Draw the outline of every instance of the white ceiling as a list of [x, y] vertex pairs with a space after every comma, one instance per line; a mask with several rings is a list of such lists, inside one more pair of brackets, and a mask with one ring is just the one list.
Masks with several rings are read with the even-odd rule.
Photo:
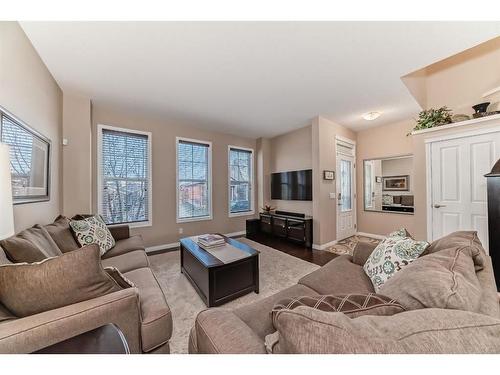
[[[419, 107], [400, 79], [404, 75], [487, 40], [500, 35], [500, 23], [419, 22], [163, 22], [21, 22], [22, 27], [62, 89], [79, 92], [89, 96], [95, 104], [109, 104], [149, 112], [168, 118], [194, 123], [199, 127], [251, 137], [274, 136], [306, 125], [314, 116], [321, 115], [355, 130], [408, 118], [418, 112]], [[373, 110], [385, 112], [379, 119], [369, 122], [361, 119], [361, 114]]]

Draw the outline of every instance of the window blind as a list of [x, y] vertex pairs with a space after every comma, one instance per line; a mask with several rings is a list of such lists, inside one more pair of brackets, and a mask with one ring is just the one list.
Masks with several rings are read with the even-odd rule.
[[234, 148], [229, 148], [229, 163], [230, 185], [230, 191], [229, 195], [230, 205], [230, 213], [237, 213], [252, 211], [252, 177], [253, 173], [252, 168], [252, 151]]
[[48, 187], [48, 174], [49, 142], [41, 138], [22, 124], [0, 111], [0, 142], [9, 145], [10, 163], [12, 186], [12, 191], [14, 199], [44, 198], [49, 196]]
[[149, 160], [149, 139], [148, 135], [106, 129], [102, 129], [101, 158], [102, 184], [100, 212], [107, 224], [130, 223], [149, 221], [149, 206], [150, 195], [149, 190], [150, 181]]
[[208, 217], [211, 215], [210, 186], [209, 144], [182, 140], [178, 140], [177, 157], [178, 163], [177, 167], [178, 179], [178, 219], [191, 219]]

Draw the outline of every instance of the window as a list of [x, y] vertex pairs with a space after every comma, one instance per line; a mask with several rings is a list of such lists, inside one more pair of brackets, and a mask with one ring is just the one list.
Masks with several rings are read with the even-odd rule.
[[0, 141], [8, 145], [10, 149], [10, 161], [13, 201], [15, 203], [23, 203], [43, 201], [49, 200], [49, 189], [50, 141], [33, 130], [19, 120], [3, 111], [0, 110]]
[[254, 209], [252, 196], [253, 192], [253, 177], [253, 151], [254, 150], [229, 146], [229, 216], [236, 216], [253, 214]]
[[177, 222], [204, 220], [208, 220], [212, 219], [211, 197], [211, 143], [207, 142], [180, 138], [177, 138], [176, 142], [177, 150]]
[[144, 132], [99, 125], [98, 130], [98, 166], [99, 170], [98, 193], [98, 210], [107, 224], [129, 223], [133, 226], [140, 226], [151, 225], [151, 204], [152, 200], [151, 181], [151, 133]]

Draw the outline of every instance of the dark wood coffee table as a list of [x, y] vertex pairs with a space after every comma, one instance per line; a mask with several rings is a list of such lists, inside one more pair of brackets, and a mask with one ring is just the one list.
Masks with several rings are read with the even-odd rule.
[[186, 276], [202, 299], [208, 307], [218, 306], [228, 302], [238, 297], [251, 292], [259, 293], [259, 252], [246, 244], [230, 238], [224, 237], [227, 243], [237, 248], [233, 251], [242, 251], [246, 257], [229, 263], [225, 263], [197, 245], [191, 238], [184, 238], [180, 240], [181, 272]]

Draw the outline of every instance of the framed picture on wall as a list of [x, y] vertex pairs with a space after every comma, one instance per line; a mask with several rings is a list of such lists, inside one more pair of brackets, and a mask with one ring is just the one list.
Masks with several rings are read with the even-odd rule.
[[49, 189], [50, 175], [50, 159], [51, 145], [50, 140], [46, 138], [12, 115], [0, 108], [0, 141], [8, 145], [10, 149], [10, 164], [12, 185], [13, 203], [17, 204], [47, 201], [50, 199]]
[[406, 175], [402, 176], [391, 176], [383, 177], [383, 191], [409, 191], [409, 175]]
[[335, 171], [324, 170], [324, 174], [323, 179], [326, 180], [334, 180], [335, 178]]

